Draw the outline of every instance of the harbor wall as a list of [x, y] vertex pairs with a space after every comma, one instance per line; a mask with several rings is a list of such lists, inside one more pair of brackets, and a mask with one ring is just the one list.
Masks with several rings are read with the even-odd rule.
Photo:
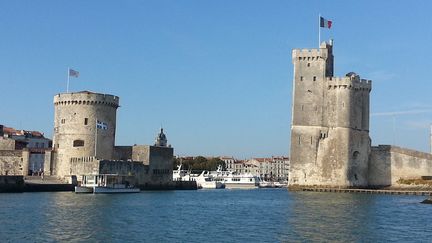
[[0, 175], [0, 192], [22, 192], [24, 189], [24, 177], [22, 176], [8, 176]]
[[371, 155], [369, 163], [369, 186], [371, 187], [394, 186], [399, 186], [398, 180], [403, 179], [419, 179], [423, 176], [432, 176], [432, 154], [417, 151], [390, 145], [380, 145], [372, 147], [371, 151]]

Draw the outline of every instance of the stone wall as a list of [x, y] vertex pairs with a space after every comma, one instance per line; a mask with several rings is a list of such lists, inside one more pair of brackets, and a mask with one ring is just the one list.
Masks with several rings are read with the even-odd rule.
[[[134, 160], [134, 161], [99, 160], [93, 157], [87, 157], [71, 158], [70, 176], [76, 175], [79, 182], [81, 180], [81, 176], [91, 174], [117, 174], [123, 176], [128, 176], [135, 179], [132, 182], [144, 188], [168, 188], [173, 186], [172, 173], [173, 148], [167, 147], [141, 145], [139, 146], [134, 146], [133, 149], [134, 153], [132, 158], [138, 158], [139, 161]], [[123, 151], [128, 151], [125, 147]]]
[[149, 146], [150, 151], [149, 166], [149, 183], [156, 185], [162, 185], [167, 183], [171, 183], [173, 179], [172, 177], [173, 173], [172, 171], [173, 163], [173, 148], [169, 147]]
[[373, 187], [390, 186], [397, 186], [397, 181], [400, 179], [419, 179], [423, 176], [432, 176], [432, 154], [417, 151], [389, 145], [380, 145], [375, 147], [372, 147], [369, 165], [369, 186]]
[[154, 146], [144, 145], [140, 145], [136, 146], [133, 146], [132, 161], [139, 161], [148, 166], [148, 175], [146, 175], [144, 181], [148, 184], [160, 185], [172, 182], [172, 170], [173, 152], [173, 148], [169, 147]]
[[149, 165], [150, 161], [150, 146], [148, 145], [134, 145], [132, 148], [132, 160], [135, 161], [140, 161], [147, 165]]
[[88, 157], [80, 157], [78, 158], [71, 158], [70, 165], [70, 171], [68, 174], [69, 176], [73, 175], [77, 176], [77, 179], [80, 180], [82, 175], [96, 174], [100, 174], [101, 173], [99, 169], [100, 167], [100, 160], [99, 160], [94, 157], [86, 158]]
[[1, 137], [0, 138], [0, 150], [15, 150], [15, 140], [7, 138]]
[[128, 160], [132, 160], [132, 146], [116, 146], [114, 147], [113, 156], [112, 160], [123, 160], [127, 161]]
[[44, 175], [48, 176], [52, 175], [52, 156], [53, 152], [50, 150], [46, 150], [45, 154], [44, 155]]
[[0, 175], [27, 175], [28, 170], [29, 156], [30, 154], [28, 150], [0, 150]]

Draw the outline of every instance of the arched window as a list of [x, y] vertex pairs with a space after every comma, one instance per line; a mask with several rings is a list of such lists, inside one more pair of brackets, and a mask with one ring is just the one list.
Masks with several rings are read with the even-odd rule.
[[360, 153], [358, 151], [354, 151], [353, 155], [353, 159], [357, 159]]
[[74, 140], [73, 143], [73, 147], [83, 147], [84, 145], [84, 140]]

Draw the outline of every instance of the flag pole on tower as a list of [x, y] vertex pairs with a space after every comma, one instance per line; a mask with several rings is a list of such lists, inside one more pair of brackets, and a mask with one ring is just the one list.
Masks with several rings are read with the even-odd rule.
[[321, 28], [326, 28], [330, 29], [332, 25], [333, 20], [329, 20], [324, 18], [319, 14], [319, 47], [321, 44]]
[[67, 85], [67, 93], [69, 93], [69, 88], [70, 78], [71, 76], [77, 78], [79, 77], [79, 72], [70, 68], [68, 68], [68, 72]]
[[69, 93], [69, 89], [70, 75], [70, 68], [68, 67], [67, 82], [67, 92], [65, 93]]
[[319, 14], [319, 23], [318, 27], [319, 31], [319, 42], [318, 49], [320, 47], [321, 43], [321, 14]]

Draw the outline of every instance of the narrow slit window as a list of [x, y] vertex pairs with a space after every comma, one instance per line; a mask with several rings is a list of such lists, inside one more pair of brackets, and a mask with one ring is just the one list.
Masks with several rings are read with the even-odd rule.
[[85, 118], [84, 121], [84, 125], [88, 125], [88, 118]]
[[316, 81], [316, 76], [314, 76], [313, 79], [313, 81]]

